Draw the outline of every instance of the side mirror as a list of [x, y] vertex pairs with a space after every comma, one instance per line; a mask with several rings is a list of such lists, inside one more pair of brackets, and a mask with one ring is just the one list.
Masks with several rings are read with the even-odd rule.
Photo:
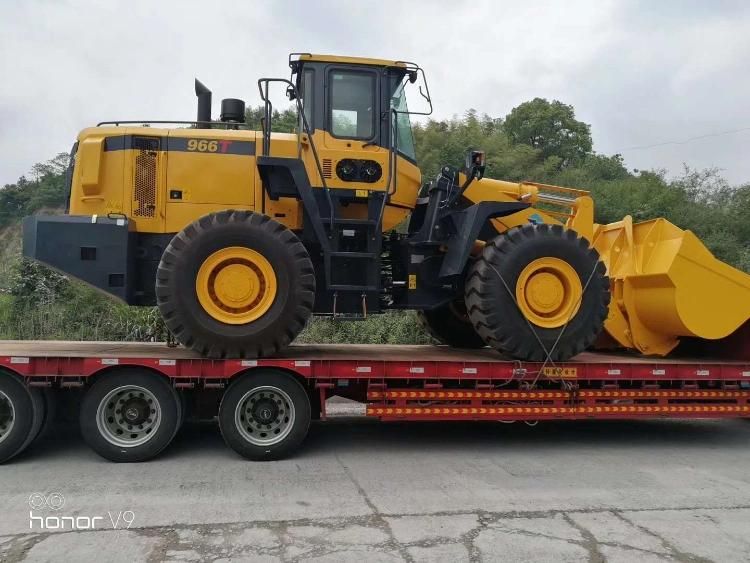
[[414, 70], [410, 71], [409, 70], [408, 76], [409, 82], [413, 84], [417, 81], [418, 77], [418, 71]]
[[465, 163], [465, 173], [470, 178], [474, 178], [481, 179], [484, 175], [486, 164], [486, 155], [484, 150], [472, 150], [467, 151]]

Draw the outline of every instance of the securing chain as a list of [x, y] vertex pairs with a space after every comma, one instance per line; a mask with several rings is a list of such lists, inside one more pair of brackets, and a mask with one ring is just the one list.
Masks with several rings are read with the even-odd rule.
[[487, 265], [494, 271], [502, 283], [506, 291], [516, 306], [518, 311], [524, 319], [537, 342], [545, 354], [545, 359], [532, 384], [532, 389], [535, 385], [549, 362], [553, 367], [557, 366], [552, 358], [552, 355], [556, 349], [569, 323], [572, 319], [580, 304], [592, 280], [598, 266], [598, 260], [595, 264], [585, 283], [576, 307], [572, 308], [571, 312], [551, 348], [548, 350], [539, 336], [533, 325], [523, 313], [514, 294], [505, 280], [498, 270], [490, 263], [486, 261]]

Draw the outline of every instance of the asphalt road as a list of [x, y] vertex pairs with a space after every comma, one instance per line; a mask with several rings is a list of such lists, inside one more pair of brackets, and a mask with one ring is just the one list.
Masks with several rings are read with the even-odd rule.
[[9, 465], [0, 467], [0, 560], [196, 561], [201, 560], [262, 561], [508, 561], [746, 561], [750, 559], [750, 421], [559, 422], [529, 426], [522, 424], [384, 424], [346, 419], [315, 425], [303, 450], [294, 459], [262, 464], [243, 461], [224, 446], [217, 428], [210, 424], [188, 425], [160, 458], [145, 464], [119, 465], [106, 462], [87, 449], [74, 430], [61, 430]]

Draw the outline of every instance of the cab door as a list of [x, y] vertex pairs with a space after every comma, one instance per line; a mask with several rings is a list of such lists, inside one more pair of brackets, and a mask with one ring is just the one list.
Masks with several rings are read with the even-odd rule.
[[325, 110], [325, 125], [320, 146], [321, 160], [324, 176], [329, 187], [351, 189], [359, 192], [375, 190], [385, 191], [388, 178], [388, 150], [381, 147], [380, 72], [375, 68], [352, 67], [344, 65], [329, 65], [320, 69], [324, 74]]

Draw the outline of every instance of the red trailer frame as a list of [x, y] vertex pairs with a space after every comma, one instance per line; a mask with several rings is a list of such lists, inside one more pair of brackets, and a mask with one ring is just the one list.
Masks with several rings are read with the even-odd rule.
[[491, 350], [459, 350], [441, 346], [351, 345], [295, 345], [287, 349], [282, 357], [254, 360], [201, 358], [188, 350], [153, 343], [8, 341], [0, 343], [0, 367], [24, 380], [29, 387], [81, 388], [89, 382], [126, 366], [144, 368], [167, 378], [176, 389], [221, 389], [241, 375], [260, 368], [272, 368], [292, 375], [305, 385], [312, 398], [320, 397], [321, 418], [325, 420], [325, 400], [336, 394], [367, 403], [366, 415], [383, 420], [510, 420], [646, 418], [709, 418], [750, 417], [750, 362], [648, 358], [619, 354], [585, 353], [568, 362], [555, 365], [504, 360]]

